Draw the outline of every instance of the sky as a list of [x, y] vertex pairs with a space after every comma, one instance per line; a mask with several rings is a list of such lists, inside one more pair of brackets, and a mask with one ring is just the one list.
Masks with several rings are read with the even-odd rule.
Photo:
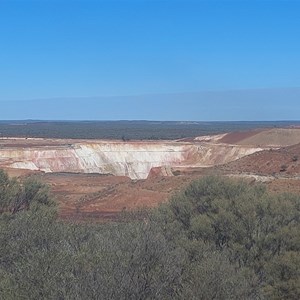
[[0, 0], [0, 119], [95, 120], [143, 119], [152, 120], [193, 120], [198, 121], [227, 120], [300, 120], [300, 1], [284, 0], [236, 0], [202, 0], [76, 0]]

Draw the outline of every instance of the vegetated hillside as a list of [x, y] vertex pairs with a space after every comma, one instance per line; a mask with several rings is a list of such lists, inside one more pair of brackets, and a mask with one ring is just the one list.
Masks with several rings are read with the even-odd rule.
[[284, 147], [276, 150], [267, 150], [255, 153], [220, 167], [221, 169], [233, 172], [245, 172], [266, 175], [272, 175], [277, 174], [290, 176], [295, 175], [300, 175], [300, 144]]
[[88, 225], [59, 222], [56, 217], [55, 208], [43, 185], [33, 181], [27, 181], [23, 186], [0, 171], [0, 299], [7, 299], [221, 299], [299, 299], [300, 261], [299, 233], [300, 227], [300, 198], [292, 195], [269, 196], [262, 185], [250, 185], [244, 182], [212, 177], [207, 177], [191, 184], [183, 191], [174, 195], [170, 201], [154, 210], [138, 212], [123, 216], [126, 222]]

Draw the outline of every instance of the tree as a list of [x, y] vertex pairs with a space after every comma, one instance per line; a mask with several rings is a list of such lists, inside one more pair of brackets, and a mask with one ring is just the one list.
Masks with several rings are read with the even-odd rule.
[[0, 212], [9, 212], [14, 214], [22, 210], [28, 210], [31, 205], [42, 204], [48, 206], [52, 206], [56, 204], [49, 196], [48, 191], [48, 187], [44, 184], [40, 182], [33, 178], [29, 178], [22, 182], [16, 181], [18, 180], [14, 178], [10, 179], [6, 173], [2, 170], [0, 170]]
[[[207, 177], [192, 183], [182, 192], [174, 196], [169, 203], [164, 205], [158, 209], [156, 220], [163, 229], [166, 235], [172, 240], [178, 240], [180, 236], [185, 236], [187, 240], [186, 245], [195, 241], [202, 241], [206, 243], [213, 243], [218, 251], [227, 253], [231, 262], [238, 264], [239, 268], [253, 270], [258, 279], [257, 284], [271, 298], [277, 295], [285, 295], [286, 299], [300, 299], [300, 291], [297, 287], [299, 280], [299, 274], [291, 266], [300, 269], [299, 262], [292, 253], [300, 254], [300, 239], [299, 235], [300, 225], [300, 197], [286, 194], [277, 196], [268, 194], [264, 186], [256, 184], [252, 185], [244, 181], [239, 181], [215, 177]], [[287, 274], [283, 275], [282, 271], [274, 272], [281, 268], [288, 268]]]

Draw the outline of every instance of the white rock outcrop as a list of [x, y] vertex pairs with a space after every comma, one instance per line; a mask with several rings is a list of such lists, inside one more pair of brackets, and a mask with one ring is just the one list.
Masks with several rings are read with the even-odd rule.
[[128, 176], [133, 179], [146, 179], [152, 167], [169, 166], [211, 166], [217, 164], [221, 164], [234, 160], [263, 149], [254, 147], [211, 143], [203, 141], [190, 143], [186, 142], [176, 142], [160, 141], [156, 142], [146, 141], [139, 142], [99, 141], [69, 141], [57, 140], [57, 143], [50, 143], [42, 146], [34, 145], [15, 145], [2, 146], [0, 149], [0, 167], [35, 170], [46, 172], [71, 172], [90, 173], [111, 174], [121, 176]]

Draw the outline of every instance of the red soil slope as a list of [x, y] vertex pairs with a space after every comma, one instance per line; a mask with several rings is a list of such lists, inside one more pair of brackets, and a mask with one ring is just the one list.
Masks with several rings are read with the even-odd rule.
[[257, 130], [241, 132], [233, 132], [226, 134], [223, 138], [219, 140], [219, 142], [231, 144], [237, 144], [242, 141], [253, 136], [254, 136], [263, 131], [263, 129], [259, 129]]
[[277, 150], [269, 150], [258, 152], [233, 162], [227, 164], [221, 167], [221, 169], [232, 172], [247, 173], [253, 173], [265, 175], [272, 175], [277, 174], [293, 176], [294, 175], [300, 175], [300, 144], [281, 148]]
[[245, 145], [268, 146], [280, 147], [292, 145], [300, 143], [300, 128], [274, 128], [272, 129], [262, 130], [257, 130], [246, 132], [240, 132], [230, 133], [224, 136], [220, 141], [221, 142], [234, 144]]

